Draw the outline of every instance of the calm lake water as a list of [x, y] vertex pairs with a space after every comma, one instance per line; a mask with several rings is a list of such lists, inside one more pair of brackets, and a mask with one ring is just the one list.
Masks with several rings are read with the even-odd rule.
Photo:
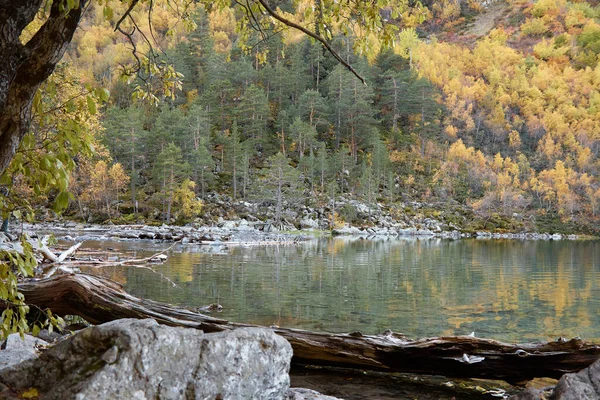
[[[122, 267], [109, 267], [93, 270], [125, 284], [125, 289], [136, 296], [192, 307], [218, 302], [225, 308], [218, 316], [232, 321], [302, 328], [317, 331], [340, 332], [360, 331], [367, 334], [376, 334], [388, 329], [414, 337], [467, 334], [475, 331], [475, 336], [517, 342], [579, 336], [586, 340], [600, 342], [600, 242], [551, 241], [406, 239], [366, 240], [342, 238], [326, 238], [295, 246], [234, 247], [221, 248], [195, 245], [178, 245], [172, 249], [167, 263], [153, 267], [156, 272], [145, 269]], [[88, 247], [120, 249], [133, 257], [147, 256], [170, 246], [146, 242], [88, 242]]]

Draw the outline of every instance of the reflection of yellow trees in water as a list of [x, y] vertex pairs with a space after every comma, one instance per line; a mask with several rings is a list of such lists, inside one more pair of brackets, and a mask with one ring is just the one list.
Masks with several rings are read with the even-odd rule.
[[202, 261], [202, 254], [194, 253], [187, 253], [177, 253], [177, 263], [174, 263], [167, 268], [156, 268], [156, 270], [162, 272], [172, 280], [177, 283], [192, 282], [194, 278], [194, 265]]
[[389, 320], [402, 319], [407, 321], [403, 329], [408, 332], [419, 329], [425, 322], [441, 317], [445, 324], [439, 326], [438, 334], [463, 334], [482, 328], [489, 334], [510, 335], [512, 331], [521, 338], [552, 338], [559, 335], [566, 336], [584, 331], [587, 340], [593, 340], [599, 335], [591, 328], [600, 322], [587, 303], [594, 300], [593, 293], [600, 288], [594, 278], [597, 273], [591, 265], [595, 260], [592, 245], [570, 242], [496, 241], [474, 240], [451, 242], [419, 241], [415, 242], [395, 242], [387, 252], [388, 262], [401, 265], [401, 269], [386, 278], [395, 294], [386, 305], [386, 316]]
[[487, 320], [489, 318], [482, 316], [477, 316], [480, 314], [485, 314], [488, 310], [483, 304], [470, 304], [468, 305], [462, 305], [445, 308], [449, 315], [447, 319], [448, 324], [457, 330], [461, 328], [463, 324], [472, 324], [478, 322]]
[[359, 330], [364, 333], [378, 333], [388, 328], [411, 336], [467, 334], [474, 330], [478, 336], [505, 340], [554, 339], [558, 336], [579, 335], [589, 341], [599, 337], [600, 316], [595, 313], [600, 272], [597, 244], [580, 242], [489, 241], [483, 240], [390, 240], [374, 241], [335, 239], [299, 246], [233, 248], [228, 254], [172, 253], [167, 265], [154, 267], [179, 285], [176, 289], [158, 275], [146, 270], [106, 269], [105, 274], [120, 282], [127, 282], [127, 288], [137, 295], [162, 301], [197, 306], [219, 301], [226, 308], [221, 316], [232, 320], [329, 331]]
[[[446, 320], [451, 326], [457, 330], [460, 329], [463, 324], [471, 324], [483, 321], [485, 321], [488, 319], [486, 317], [464, 316], [458, 317], [460, 316], [456, 316], [454, 317], [450, 317]], [[455, 331], [451, 331], [455, 333], [451, 333], [453, 334], [457, 334], [457, 332]]]
[[[585, 306], [592, 297], [592, 291], [598, 289], [594, 281], [585, 278], [585, 271], [589, 272], [589, 263], [574, 268], [573, 257], [578, 257], [580, 262], [588, 259], [590, 255], [581, 250], [575, 254], [573, 246], [569, 245], [560, 246], [545, 242], [512, 242], [496, 256], [485, 251], [486, 243], [482, 241], [480, 245], [472, 245], [473, 270], [478, 264], [484, 277], [481, 292], [475, 297], [487, 304], [483, 308], [475, 304], [468, 310], [469, 316], [449, 316], [448, 323], [458, 328], [461, 324], [472, 323], [482, 319], [476, 315], [490, 311], [511, 315], [512, 319], [505, 321], [507, 329], [517, 329], [517, 325], [528, 319], [536, 318], [520, 308], [524, 305], [529, 311], [537, 306], [554, 310], [553, 315], [546, 315], [536, 325], [542, 335], [546, 332], [552, 334], [566, 328], [577, 327], [582, 328], [591, 326], [590, 308]], [[531, 252], [530, 246], [534, 248], [535, 258], [533, 262], [539, 262], [543, 269], [535, 269], [536, 276], [529, 276], [531, 259], [526, 258]], [[548, 247], [551, 252], [539, 251], [538, 247]]]
[[97, 268], [91, 267], [82, 267], [81, 270], [86, 273], [103, 276], [115, 281], [123, 285], [127, 284], [127, 276], [126, 272], [128, 267], [122, 266], [112, 266], [108, 267]]
[[350, 242], [343, 239], [338, 239], [340, 240], [334, 240], [330, 241], [329, 248], [329, 252], [331, 255], [335, 255], [343, 251]]

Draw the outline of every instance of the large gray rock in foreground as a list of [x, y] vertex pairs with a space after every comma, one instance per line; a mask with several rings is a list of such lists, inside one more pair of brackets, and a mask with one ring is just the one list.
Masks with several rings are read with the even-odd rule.
[[154, 320], [140, 320], [131, 319], [116, 321], [84, 330], [41, 354], [39, 359], [31, 360], [0, 370], [0, 382], [18, 391], [33, 387], [37, 388], [43, 399], [251, 399], [282, 399], [286, 397], [289, 384], [289, 366], [293, 351], [288, 342], [267, 329], [251, 328], [208, 334], [189, 328], [177, 328], [158, 325]]
[[576, 373], [571, 373], [563, 375], [558, 382], [551, 398], [555, 400], [595, 400], [600, 399], [600, 359], [588, 367]]

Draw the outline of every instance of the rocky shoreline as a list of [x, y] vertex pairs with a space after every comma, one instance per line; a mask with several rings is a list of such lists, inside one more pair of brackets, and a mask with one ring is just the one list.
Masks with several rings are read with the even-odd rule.
[[234, 244], [293, 244], [319, 236], [353, 236], [365, 238], [398, 238], [402, 237], [458, 239], [465, 238], [492, 239], [537, 240], [577, 240], [581, 236], [530, 232], [506, 233], [495, 233], [482, 231], [472, 234], [456, 230], [448, 231], [434, 231], [428, 228], [372, 227], [359, 227], [346, 225], [331, 231], [316, 229], [301, 229], [291, 228], [283, 231], [270, 224], [250, 221], [243, 219], [223, 221], [212, 226], [187, 226], [165, 225], [160, 226], [138, 225], [114, 225], [82, 224], [73, 221], [29, 224], [23, 224], [23, 231], [33, 237], [42, 236], [47, 233], [52, 233], [68, 241], [107, 240], [152, 240], [156, 241], [204, 244], [208, 245], [225, 243]]
[[468, 209], [459, 204], [407, 202], [390, 205], [379, 203], [368, 204], [352, 198], [338, 197], [335, 203], [330, 200], [319, 204], [296, 206], [284, 205], [280, 221], [275, 219], [275, 207], [268, 202], [255, 202], [232, 199], [225, 195], [210, 193], [206, 199], [202, 216], [185, 225], [156, 225], [140, 215], [137, 224], [133, 215], [104, 223], [86, 223], [69, 220], [50, 220], [32, 225], [22, 224], [24, 230], [34, 235], [38, 232], [50, 232], [58, 234], [69, 240], [154, 240], [158, 241], [206, 244], [223, 242], [236, 243], [272, 243], [295, 242], [321, 235], [340, 235], [367, 238], [401, 237], [458, 239], [465, 238], [535, 240], [571, 240], [583, 238], [577, 235], [557, 233], [552, 226], [537, 225], [523, 215], [515, 214], [511, 217], [502, 217], [502, 227], [492, 221], [483, 222]]
[[[285, 231], [294, 231], [299, 230], [309, 232], [319, 231], [342, 235], [377, 236], [405, 236], [455, 238], [476, 237], [502, 239], [522, 239], [545, 240], [575, 239], [579, 237], [571, 234], [586, 231], [574, 229], [561, 229], [557, 226], [539, 223], [530, 215], [514, 213], [510, 216], [494, 215], [486, 218], [473, 214], [472, 209], [456, 202], [430, 203], [412, 201], [389, 204], [377, 202], [368, 204], [351, 197], [341, 196], [337, 197], [335, 203], [330, 199], [321, 204], [288, 206], [284, 204], [281, 222], [276, 224], [274, 206], [264, 202], [236, 201], [225, 195], [213, 193], [207, 196], [204, 214], [197, 222], [202, 226], [232, 227], [249, 225], [265, 231], [277, 231], [276, 226]], [[335, 215], [334, 222], [331, 215]]]

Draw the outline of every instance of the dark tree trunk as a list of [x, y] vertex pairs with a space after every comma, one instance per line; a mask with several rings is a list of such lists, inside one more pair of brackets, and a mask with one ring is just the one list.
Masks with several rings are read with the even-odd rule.
[[0, 174], [7, 169], [23, 137], [30, 128], [33, 98], [40, 85], [48, 78], [63, 55], [77, 27], [88, 0], [81, 0], [78, 8], [71, 10], [67, 13], [60, 11], [59, 4], [64, 2], [57, 0], [53, 1], [48, 19], [26, 44], [21, 43], [20, 36], [27, 25], [33, 20], [41, 5], [43, 0], [0, 0]]
[[[512, 382], [518, 382], [537, 377], [550, 377], [557, 378], [568, 372], [578, 371], [588, 366], [600, 357], [600, 347], [577, 339], [535, 344], [508, 344], [492, 340], [463, 336], [430, 338], [414, 340], [389, 332], [374, 336], [357, 333], [343, 334], [318, 333], [294, 329], [274, 328], [275, 332], [288, 340], [293, 347], [294, 355], [292, 362], [297, 365], [317, 365], [391, 372], [408, 372], [452, 377], [502, 379]], [[26, 281], [18, 285], [18, 289], [25, 297], [27, 304], [50, 309], [57, 315], [78, 315], [93, 323], [102, 323], [121, 318], [152, 318], [166, 325], [193, 327], [209, 332], [228, 330], [250, 325], [230, 322], [201, 314], [202, 309], [197, 311], [137, 298], [125, 292], [119, 284], [103, 278], [82, 274], [72, 275], [62, 275], [47, 279]]]

